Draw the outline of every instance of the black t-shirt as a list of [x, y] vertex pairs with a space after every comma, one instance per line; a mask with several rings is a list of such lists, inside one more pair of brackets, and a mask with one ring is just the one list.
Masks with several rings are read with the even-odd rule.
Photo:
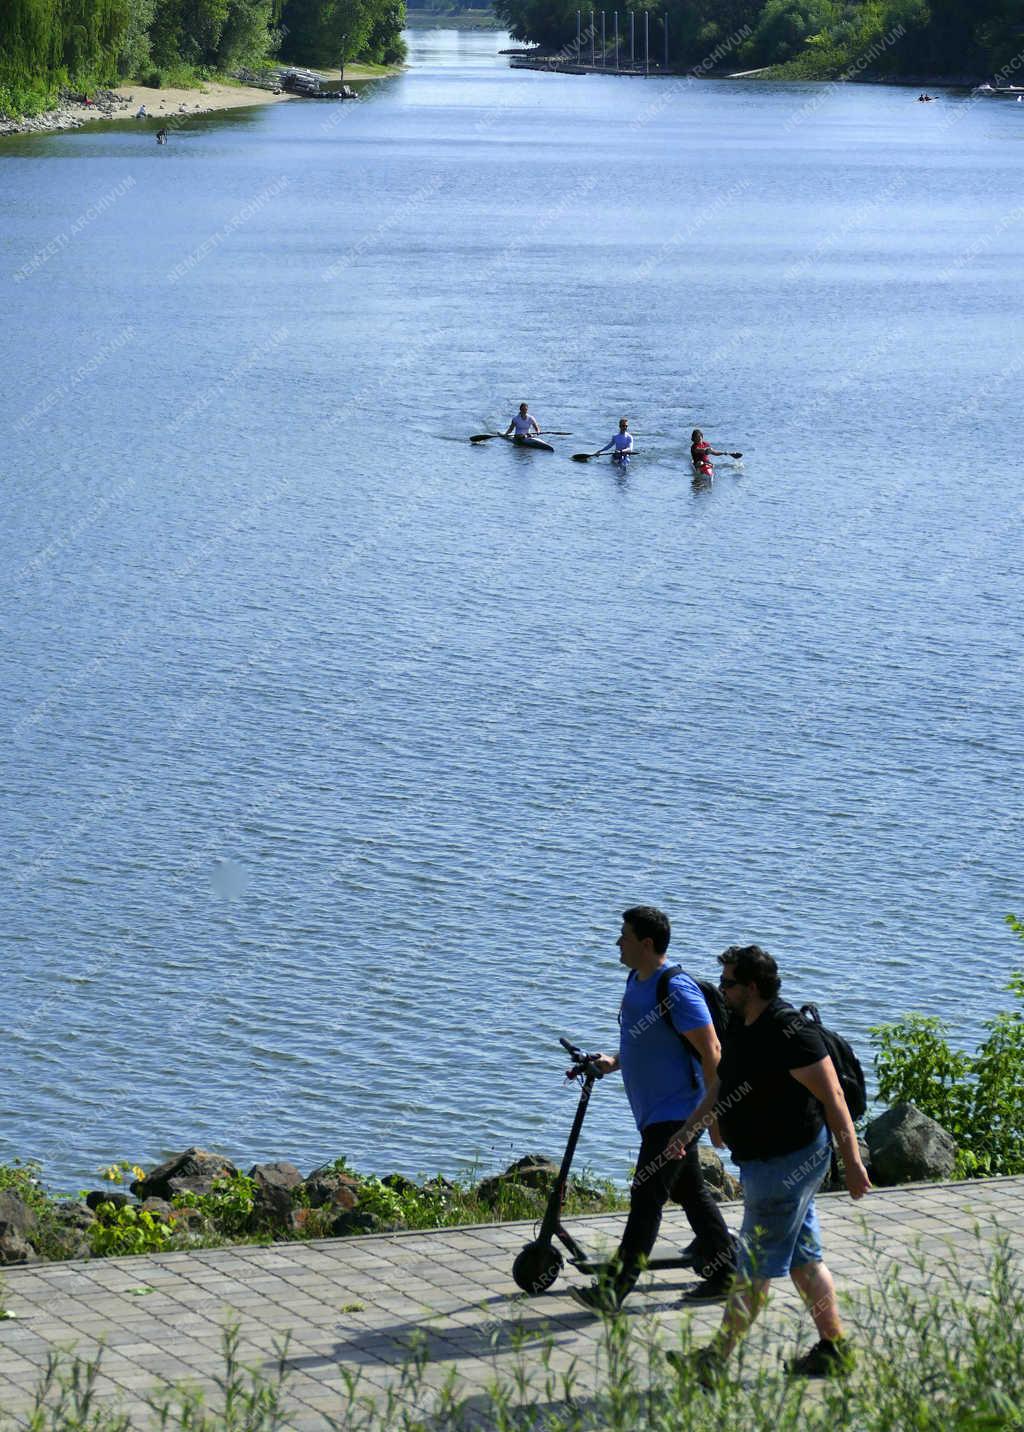
[[776, 997], [753, 1023], [746, 1025], [738, 1017], [731, 1020], [722, 1043], [723, 1049], [718, 1075], [720, 1081], [719, 1122], [722, 1135], [736, 1161], [777, 1157], [797, 1150], [811, 1142], [821, 1130], [824, 1121], [822, 1105], [789, 1072], [820, 1062], [828, 1054], [819, 1032], [788, 1003]]

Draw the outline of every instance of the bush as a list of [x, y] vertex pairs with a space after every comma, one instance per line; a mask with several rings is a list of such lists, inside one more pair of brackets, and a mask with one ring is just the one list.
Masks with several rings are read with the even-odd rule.
[[215, 1178], [210, 1192], [204, 1195], [176, 1194], [172, 1201], [175, 1207], [194, 1209], [214, 1226], [218, 1234], [227, 1237], [241, 1237], [254, 1229], [255, 1194], [256, 1186], [252, 1179], [241, 1173]]
[[[880, 1099], [888, 1104], [908, 1101], [942, 1125], [957, 1140], [957, 1175], [965, 1177], [1024, 1173], [1024, 972], [1016, 971], [1006, 987], [1016, 1000], [1019, 1008], [1001, 1012], [985, 1024], [987, 1035], [974, 1055], [953, 1049], [949, 1042], [949, 1026], [941, 1019], [912, 1013], [897, 1023], [875, 1026], [871, 1031]], [[1012, 915], [1006, 921], [1017, 936], [1024, 939], [1024, 925]]]
[[129, 1205], [118, 1207], [111, 1203], [101, 1203], [95, 1211], [97, 1217], [89, 1230], [89, 1240], [92, 1253], [99, 1257], [146, 1254], [165, 1250], [173, 1243], [175, 1235], [174, 1229], [151, 1212]]

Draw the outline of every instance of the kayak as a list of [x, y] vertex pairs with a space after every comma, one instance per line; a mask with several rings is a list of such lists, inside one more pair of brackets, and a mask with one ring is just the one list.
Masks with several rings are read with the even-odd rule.
[[626, 451], [624, 452], [616, 452], [612, 454], [611, 459], [612, 465], [623, 470], [627, 469], [630, 464], [630, 453]]
[[695, 478], [713, 479], [714, 475], [714, 467], [709, 457], [705, 456], [698, 461], [692, 460]]
[[531, 435], [526, 435], [520, 436], [516, 435], [505, 438], [515, 445], [528, 448], [550, 452], [554, 452], [553, 446], [539, 438]]

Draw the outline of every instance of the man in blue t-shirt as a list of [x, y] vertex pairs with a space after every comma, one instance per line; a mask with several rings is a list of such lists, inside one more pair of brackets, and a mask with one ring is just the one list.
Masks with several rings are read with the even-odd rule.
[[610, 1280], [572, 1291], [571, 1296], [585, 1307], [597, 1310], [616, 1309], [631, 1290], [656, 1241], [665, 1202], [670, 1197], [682, 1205], [696, 1238], [696, 1264], [705, 1280], [683, 1298], [688, 1303], [720, 1301], [727, 1296], [735, 1265], [735, 1245], [719, 1210], [703, 1180], [696, 1137], [679, 1153], [665, 1154], [670, 1142], [704, 1098], [705, 1087], [714, 1081], [721, 1052], [708, 1007], [696, 983], [681, 971], [673, 976], [659, 1005], [658, 986], [671, 933], [669, 918], [654, 907], [638, 906], [625, 911], [619, 940], [620, 961], [629, 971], [620, 1014], [620, 1043], [618, 1055], [601, 1054], [594, 1062], [603, 1075], [620, 1069], [641, 1140], [627, 1221]]

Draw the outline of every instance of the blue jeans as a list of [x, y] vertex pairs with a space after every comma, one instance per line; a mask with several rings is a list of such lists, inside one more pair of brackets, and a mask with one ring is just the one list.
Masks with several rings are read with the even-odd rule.
[[819, 1224], [813, 1199], [829, 1171], [831, 1147], [827, 1130], [823, 1128], [813, 1141], [799, 1150], [775, 1158], [747, 1160], [740, 1164], [744, 1201], [744, 1213], [739, 1238], [738, 1274], [743, 1278], [770, 1279], [784, 1276], [796, 1267], [822, 1260]]

